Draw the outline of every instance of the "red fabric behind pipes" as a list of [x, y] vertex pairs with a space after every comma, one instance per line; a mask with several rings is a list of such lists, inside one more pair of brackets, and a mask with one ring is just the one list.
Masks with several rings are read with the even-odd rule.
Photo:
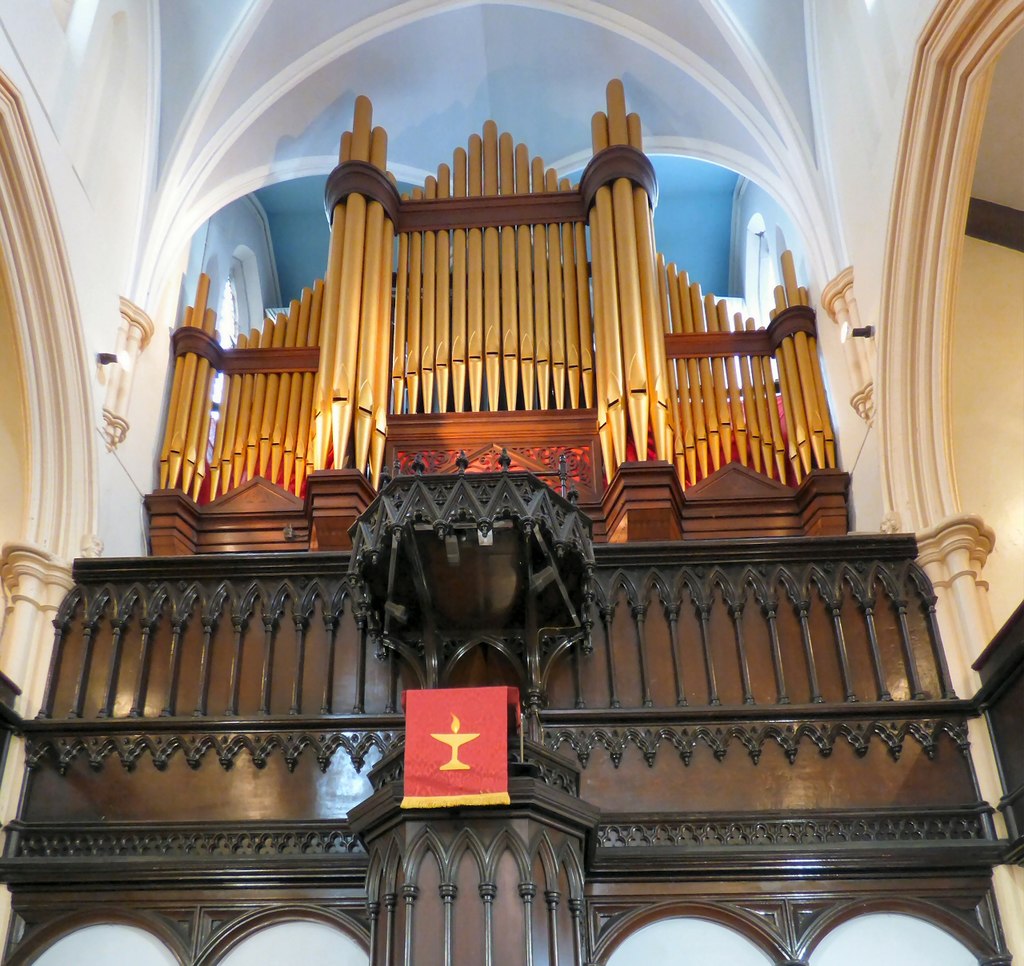
[[[480, 688], [407, 690], [403, 695], [406, 718], [404, 793], [403, 807], [442, 807], [466, 804], [508, 804], [508, 743], [510, 707], [518, 720], [518, 689], [505, 687]], [[465, 767], [444, 769], [455, 762]]]

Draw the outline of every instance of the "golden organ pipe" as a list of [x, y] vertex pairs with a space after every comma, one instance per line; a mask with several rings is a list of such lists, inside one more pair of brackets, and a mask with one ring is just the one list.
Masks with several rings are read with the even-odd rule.
[[[667, 366], [668, 387], [670, 396], [669, 423], [671, 435], [671, 458], [675, 466], [682, 487], [686, 487], [688, 480], [681, 399], [679, 388], [679, 369], [678, 360], [672, 360]], [[670, 285], [667, 269], [663, 255], [659, 254], [657, 258], [657, 269], [658, 291], [663, 329], [663, 333], [671, 333], [674, 329], [669, 291]], [[691, 424], [690, 441], [692, 447], [692, 426]]]
[[391, 378], [392, 412], [403, 413], [406, 360], [406, 342], [409, 282], [409, 232], [404, 232], [399, 234], [398, 247], [398, 260], [396, 272], [396, 289], [394, 323], [394, 342]]
[[[776, 356], [779, 367], [780, 384], [782, 388], [790, 440], [795, 442], [795, 456], [791, 448], [790, 454], [799, 483], [811, 467], [812, 453], [809, 436], [809, 430], [800, 383], [798, 363], [793, 340], [788, 338], [781, 340]], [[782, 286], [776, 286], [775, 291], [776, 306], [775, 315], [786, 307], [785, 291]]]
[[[291, 398], [291, 386], [295, 376], [289, 372], [282, 372], [280, 376], [276, 408], [272, 424], [270, 446], [271, 454], [269, 479], [276, 483], [282, 466]], [[284, 348], [295, 348], [298, 344], [298, 332], [300, 323], [301, 303], [298, 299], [290, 302], [290, 309], [285, 332]]]
[[[642, 301], [644, 308], [645, 338], [647, 346], [648, 390], [652, 405], [652, 419], [658, 459], [671, 460], [675, 447], [675, 406], [670, 385], [663, 335], [667, 318], [667, 305], [663, 311], [659, 294], [664, 287], [658, 280], [664, 276], [658, 274], [650, 199], [643, 188], [635, 185], [633, 189]], [[635, 112], [626, 115], [628, 144], [638, 151], [643, 151], [641, 121]]]
[[[741, 388], [736, 370], [736, 357], [730, 356], [723, 359], [726, 379], [725, 384], [728, 395], [733, 436], [740, 462], [745, 466], [749, 463], [747, 440], [747, 427], [741, 399]], [[715, 304], [719, 332], [730, 332], [727, 302], [720, 300]], [[727, 458], [731, 459], [731, 451], [727, 451]]]
[[[339, 310], [337, 320], [339, 343], [332, 363], [327, 359], [327, 368], [332, 371], [331, 425], [334, 454], [333, 466], [340, 468], [346, 463], [353, 420], [353, 406], [356, 387], [356, 364], [360, 334], [360, 313], [367, 216], [366, 199], [355, 191], [347, 197], [342, 268], [339, 284]], [[368, 99], [361, 96], [356, 98], [352, 136], [352, 160], [369, 162], [372, 125], [372, 109]]]
[[593, 351], [594, 335], [593, 310], [591, 304], [591, 281], [587, 253], [586, 227], [581, 223], [576, 223], [573, 228], [574, 242], [574, 261], [576, 278], [577, 312], [579, 327], [581, 394], [584, 406], [589, 407], [594, 406], [594, 366]]
[[[300, 417], [297, 432], [297, 443], [295, 469], [295, 494], [300, 494], [307, 473], [311, 467], [309, 460], [312, 455], [310, 448], [312, 405], [315, 377], [313, 373], [303, 373], [302, 392], [300, 407]], [[322, 316], [325, 297], [325, 283], [318, 279], [313, 288], [310, 311], [308, 345], [313, 346], [319, 345], [323, 327]], [[313, 465], [312, 469], [320, 469], [324, 467]]]
[[[699, 395], [695, 400], [694, 392], [697, 388], [697, 361], [693, 359], [674, 360], [677, 377], [678, 400], [684, 456], [688, 480], [691, 484], [697, 482], [697, 468], [699, 459], [706, 474], [707, 438]], [[672, 332], [681, 334], [687, 331], [693, 332], [692, 320], [687, 330], [684, 313], [689, 310], [688, 287], [688, 277], [684, 271], [680, 277], [674, 263], [667, 265], [668, 287]]]
[[[500, 293], [499, 236], [497, 228], [489, 227], [484, 229], [483, 244], [484, 272], [484, 311], [483, 315], [484, 335], [483, 345], [487, 390], [488, 409], [495, 412], [498, 408], [501, 367], [501, 316]], [[484, 124], [483, 137], [483, 192], [487, 197], [498, 194], [498, 155], [497, 128], [494, 121], [489, 120]]]
[[[407, 334], [406, 381], [408, 400], [408, 412], [414, 413], [419, 411], [421, 350], [422, 267], [423, 235], [419, 232], [412, 232], [410, 236], [409, 288]], [[423, 198], [423, 189], [415, 188], [412, 193], [414, 201]]]
[[[324, 311], [327, 319], [318, 370], [315, 379], [315, 444], [313, 461], [317, 469], [325, 468], [330, 439], [331, 413], [333, 396], [331, 382], [333, 372], [332, 361], [336, 352], [338, 337], [339, 286], [341, 278], [346, 207], [344, 202], [339, 202], [333, 210], [327, 265], [324, 282]], [[351, 132], [344, 132], [350, 136], [342, 138], [341, 161], [351, 146]]]
[[[452, 342], [451, 346], [452, 360], [452, 379], [454, 410], [461, 413], [465, 409], [467, 341], [467, 231], [460, 228], [453, 231], [452, 250]], [[461, 198], [467, 197], [467, 154], [465, 149], [457, 148], [453, 156], [454, 197]]]
[[657, 459], [671, 460], [673, 456], [673, 433], [671, 427], [675, 424], [668, 409], [671, 403], [664, 343], [664, 325], [655, 271], [656, 261], [649, 198], [643, 188], [633, 187], [633, 210], [637, 243], [636, 257], [638, 262], [645, 349], [647, 390]]
[[[249, 427], [252, 419], [256, 377], [254, 373], [245, 373], [243, 377], [238, 419], [232, 454], [232, 486], [237, 487], [245, 479]], [[259, 348], [261, 338], [260, 331], [253, 327], [246, 342], [249, 349]]]
[[[423, 233], [423, 280], [421, 318], [421, 360], [420, 369], [424, 414], [433, 412], [434, 387], [435, 341], [436, 278], [437, 262], [436, 258], [437, 240], [435, 232], [427, 231]], [[424, 189], [426, 200], [432, 200], [437, 198], [437, 184], [434, 176], [428, 176], [425, 181]]]
[[[201, 460], [205, 471], [206, 441], [200, 439], [204, 418], [208, 421], [210, 404], [211, 368], [208, 360], [200, 358], [196, 366], [185, 436], [182, 469], [182, 488], [185, 492], [189, 491]], [[202, 329], [208, 335], [214, 335], [216, 316], [212, 309], [204, 308], [202, 318]], [[199, 308], [197, 304], [194, 317], [199, 317]]]
[[395, 224], [389, 219], [384, 220], [384, 238], [379, 255], [380, 267], [378, 274], [378, 294], [379, 320], [377, 328], [380, 343], [377, 354], [376, 367], [374, 425], [371, 443], [370, 468], [373, 487], [378, 488], [384, 456], [387, 433], [389, 359], [388, 353], [390, 330], [392, 287], [391, 267], [393, 255]]
[[607, 347], [608, 314], [605, 310], [605, 291], [609, 286], [603, 283], [605, 270], [602, 259], [603, 245], [599, 244], [600, 234], [600, 216], [595, 203], [590, 213], [591, 237], [594, 243], [593, 258], [595, 283], [593, 302], [596, 357], [599, 363], [596, 375], [596, 395], [597, 427], [606, 475], [610, 478], [615, 470], [615, 449], [611, 426], [608, 420], [608, 408], [607, 401], [609, 393], [608, 386], [611, 367], [618, 364], [618, 360], [611, 359]]
[[[752, 393], [753, 407], [756, 411], [760, 434], [760, 454], [764, 474], [771, 478], [774, 474], [774, 448], [775, 432], [774, 425], [770, 420], [769, 407], [775, 411], [775, 419], [778, 419], [774, 385], [771, 381], [765, 382], [765, 368], [768, 367], [770, 381], [770, 364], [767, 357], [751, 356], [750, 361], [753, 388]], [[748, 317], [745, 323], [745, 330], [749, 332], [755, 331], [755, 321]]]
[[[752, 357], [741, 355], [736, 360], [739, 368], [742, 392], [742, 410], [749, 436], [750, 460], [756, 472], [762, 472], [761, 430], [759, 414], [755, 398], [751, 370]], [[734, 331], [740, 332], [744, 331], [744, 321], [740, 312], [734, 314]]]
[[[776, 349], [774, 354], [778, 376], [780, 394], [783, 401], [783, 410], [787, 422], [786, 443], [788, 462], [798, 483], [802, 481], [803, 475], [800, 461], [798, 436], [800, 432], [800, 424], [797, 419], [796, 406], [788, 370], [788, 361], [784, 349], [786, 340], [782, 340]], [[776, 286], [776, 305], [784, 305], [784, 291], [781, 286]], [[770, 310], [770, 316], [773, 320], [779, 309]], [[787, 479], [784, 472], [783, 480]]]
[[[211, 471], [211, 496], [223, 495], [231, 488], [231, 478], [232, 456], [240, 412], [242, 390], [244, 377], [240, 374], [233, 374], [227, 382], [225, 388], [225, 396], [221, 404], [221, 411], [225, 414], [218, 425], [217, 442], [214, 454], [214, 461], [216, 465], [216, 479]], [[245, 333], [239, 333], [236, 342], [236, 348], [245, 349], [249, 343]]]
[[[499, 228], [501, 276], [501, 357], [507, 409], [512, 410], [516, 408], [516, 403], [519, 369], [519, 345], [521, 314], [517, 308], [516, 266], [517, 228], [510, 226]], [[499, 137], [499, 189], [501, 196], [528, 192], [528, 185], [524, 186], [517, 176], [517, 160], [519, 148], [514, 147], [512, 135], [506, 132]], [[497, 397], [491, 408], [497, 408]], [[520, 225], [517, 232], [521, 233], [524, 229]]]
[[[296, 458], [300, 412], [302, 399], [303, 373], [292, 373], [288, 385], [286, 414], [283, 425], [283, 474], [281, 484], [285, 489], [289, 489]], [[297, 325], [294, 342], [295, 346], [309, 346], [309, 337], [310, 315], [312, 304], [312, 290], [304, 287], [301, 294]]]
[[[520, 370], [524, 410], [532, 410], [536, 385], [532, 256], [530, 229], [529, 225], [518, 225], [517, 232], [519, 340]], [[524, 194], [529, 193], [529, 160], [526, 146], [522, 144], [516, 146], [516, 189]], [[515, 386], [507, 390], [510, 410], [515, 408]]]
[[[170, 460], [172, 441], [181, 404], [185, 364], [184, 358], [179, 356], [175, 360], [171, 394], [169, 403], [164, 436], [161, 452], [160, 487], [165, 488], [172, 487], [175, 481], [171, 480]], [[193, 307], [189, 306], [185, 312], [182, 326], [186, 327], [192, 324]]]
[[384, 210], [379, 201], [371, 201], [368, 207], [367, 216], [366, 253], [362, 269], [362, 296], [359, 314], [359, 337], [356, 376], [355, 409], [355, 460], [352, 465], [360, 472], [364, 471], [370, 456], [370, 440], [374, 427], [374, 386], [381, 327], [378, 310], [378, 300], [380, 296], [380, 252], [384, 234]]
[[[175, 412], [168, 450], [168, 487], [179, 487], [179, 474], [183, 474], [180, 488], [188, 490], [188, 481], [184, 480], [183, 464], [187, 453], [187, 436], [200, 361], [195, 353], [184, 353], [182, 377], [178, 393], [178, 404]], [[191, 318], [186, 317], [186, 322], [193, 326], [205, 329], [205, 316], [210, 284], [209, 276], [202, 272], [199, 277]]]
[[333, 450], [333, 465], [339, 468], [345, 465], [352, 420], [351, 406], [355, 374], [353, 370], [359, 339], [359, 323], [366, 216], [366, 200], [357, 193], [349, 194], [346, 206], [346, 220], [337, 322], [339, 336], [334, 359], [325, 361], [331, 372], [330, 421]]
[[[450, 237], [447, 228], [436, 231], [435, 294], [435, 380], [437, 388], [438, 412], [447, 412], [450, 375], [450, 348], [451, 344], [450, 295], [451, 274], [450, 261]], [[451, 178], [449, 165], [440, 164], [437, 173], [437, 196], [441, 199], [449, 199]]]
[[[824, 431], [824, 421], [820, 412], [816, 381], [814, 375], [816, 360], [811, 356], [808, 335], [803, 331], [795, 333], [792, 340], [801, 399], [806, 417], [810, 445], [818, 466], [826, 466]], [[791, 251], [785, 249], [780, 258], [784, 284], [786, 306], [805, 304], [797, 283], [794, 259]], [[804, 469], [809, 471], [810, 466], [805, 463]]]
[[[259, 431], [259, 447], [258, 474], [266, 479], [269, 470], [271, 451], [271, 440], [281, 382], [281, 373], [272, 372], [266, 375], [266, 391]], [[273, 348], [284, 348], [289, 318], [283, 313], [279, 313], [273, 333], [271, 344]]]
[[[563, 255], [561, 251], [561, 233], [559, 224], [552, 223], [546, 227], [548, 254], [547, 261], [548, 275], [551, 363], [551, 375], [555, 409], [561, 410], [564, 405], [566, 365], [566, 334], [564, 314], [563, 273]], [[554, 168], [546, 171], [544, 187], [547, 192], [558, 192], [558, 182]]]
[[[648, 392], [638, 260], [638, 246], [633, 208], [633, 186], [627, 178], [617, 178], [611, 187], [615, 250], [615, 265], [618, 287], [623, 369], [629, 418], [637, 459], [646, 461], [650, 402]], [[628, 128], [623, 87], [620, 81], [611, 81], [607, 88], [609, 145], [628, 145]]]
[[[597, 390], [603, 396], [613, 459], [606, 464], [609, 477], [614, 473], [618, 461], [625, 460], [627, 432], [626, 402], [623, 398], [622, 340], [619, 323], [619, 300], [616, 265], [616, 240], [612, 209], [612, 189], [603, 185], [596, 193], [591, 224], [591, 240], [600, 270], [595, 269], [594, 276], [601, 286], [601, 318], [595, 320], [595, 331], [604, 351], [598, 346], [597, 361], [601, 368], [597, 375], [605, 388]], [[608, 118], [599, 112], [591, 119], [595, 153], [608, 145]]]
[[[201, 404], [201, 414], [196, 456], [195, 473], [193, 484], [193, 499], [198, 500], [203, 481], [206, 475], [208, 467], [210, 424], [212, 416], [213, 401], [212, 396], [214, 383], [217, 373], [213, 366], [208, 364], [207, 369], [204, 394]], [[216, 332], [216, 313], [209, 307], [206, 311], [208, 318], [205, 328], [208, 335], [215, 336]]]
[[[382, 253], [384, 246], [384, 209], [379, 201], [370, 201], [367, 208], [360, 320], [360, 336], [358, 346], [354, 413], [355, 431], [354, 467], [360, 472], [365, 472], [368, 461], [380, 391], [379, 365], [381, 360], [386, 358], [389, 343], [390, 325], [382, 325], [380, 307], [380, 275], [383, 270]], [[371, 130], [370, 149], [370, 163], [380, 171], [386, 166], [387, 136], [383, 128], [377, 126]], [[390, 263], [387, 268], [388, 280], [390, 284]]]
[[[701, 398], [712, 469], [719, 470], [721, 463], [721, 439], [711, 362], [708, 357], [701, 357], [698, 361], [698, 379], [697, 384]], [[690, 283], [689, 290], [690, 317], [696, 333], [706, 333], [708, 329], [704, 311], [704, 303], [699, 283]], [[707, 473], [706, 467], [702, 472]]]
[[[733, 437], [732, 412], [729, 406], [725, 366], [725, 360], [721, 357], [712, 357], [711, 362], [713, 397], [718, 423], [721, 452], [720, 453], [720, 465], [731, 461]], [[704, 298], [704, 315], [708, 332], [713, 333], [720, 331], [715, 295], [708, 293]]]
[[[539, 409], [548, 409], [551, 371], [549, 296], [546, 242], [546, 232], [542, 225], [533, 226], [533, 245], [534, 323], [534, 353]], [[542, 191], [544, 183], [544, 170], [542, 158], [535, 157], [531, 163], [532, 191]], [[530, 230], [528, 226], [527, 231], [529, 238]]]
[[[780, 482], [787, 483], [787, 444], [783, 438], [777, 397], [775, 389], [775, 378], [771, 367], [772, 356], [763, 356], [760, 361], [764, 380], [766, 387], [766, 403], [771, 429], [772, 452], [774, 456], [774, 462]], [[782, 383], [780, 374], [779, 385], [779, 393], [782, 394]], [[783, 396], [783, 406], [785, 401]]]
[[[467, 235], [467, 363], [471, 411], [480, 412], [483, 394], [484, 325], [483, 306], [483, 234], [480, 228], [470, 228]], [[480, 197], [482, 190], [482, 138], [474, 133], [469, 140], [468, 163], [468, 193], [470, 197]]]
[[826, 461], [826, 467], [836, 467], [836, 462], [834, 430], [832, 425], [817, 348], [817, 341], [814, 336], [808, 335], [808, 345], [811, 363], [811, 371], [814, 379], [819, 411], [822, 419]]
[[[245, 478], [250, 479], [257, 475], [259, 438], [267, 387], [267, 373], [255, 373], [252, 400], [252, 406], [245, 445]], [[264, 321], [264, 329], [259, 342], [269, 347], [273, 341], [275, 322], [268, 317]]]
[[[580, 345], [580, 322], [578, 313], [577, 268], [574, 239], [574, 226], [567, 222], [560, 226], [562, 260], [562, 284], [564, 296], [564, 311], [565, 349], [569, 402], [570, 408], [578, 408], [580, 403], [581, 366]], [[562, 179], [559, 183], [559, 188], [562, 192], [571, 190], [568, 179]]]

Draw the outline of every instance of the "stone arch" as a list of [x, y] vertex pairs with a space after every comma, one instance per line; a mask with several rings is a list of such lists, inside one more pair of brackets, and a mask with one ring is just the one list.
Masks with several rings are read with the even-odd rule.
[[95, 533], [98, 501], [93, 406], [87, 373], [87, 352], [78, 315], [78, 303], [56, 209], [26, 107], [15, 85], [0, 71], [0, 276], [14, 341], [25, 422], [23, 463], [26, 471], [24, 510], [17, 532], [0, 534], [0, 574], [11, 603], [0, 652], [1, 669], [24, 690], [19, 710], [33, 714], [45, 673], [46, 648], [34, 647], [70, 583], [70, 560], [79, 554], [95, 555], [99, 549]]
[[20, 538], [67, 560], [82, 551], [83, 538], [95, 531], [96, 495], [92, 410], [86, 367], [86, 349], [78, 316], [77, 300], [55, 205], [47, 184], [45, 171], [22, 98], [10, 80], [0, 72], [0, 247], [25, 383], [29, 463], [32, 476], [26, 520]]
[[924, 530], [961, 513], [947, 442], [951, 429], [949, 389], [949, 339], [970, 189], [992, 71], [998, 56], [1014, 34], [1024, 26], [1024, 8], [1014, 0], [942, 0], [923, 31], [915, 59], [893, 189], [880, 318], [893, 321], [880, 331], [879, 391], [881, 399], [882, 479], [893, 528]]

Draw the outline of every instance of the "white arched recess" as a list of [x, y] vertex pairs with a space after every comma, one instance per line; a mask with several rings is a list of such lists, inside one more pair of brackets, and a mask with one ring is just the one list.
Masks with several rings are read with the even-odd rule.
[[0, 573], [10, 606], [0, 642], [0, 669], [22, 688], [19, 711], [34, 714], [44, 681], [52, 616], [70, 583], [70, 559], [93, 549], [97, 504], [92, 400], [87, 383], [86, 358], [73, 283], [54, 203], [25, 107], [15, 85], [0, 71], [0, 282], [6, 289], [17, 348], [16, 357], [3, 363], [19, 367], [24, 395], [26, 454], [25, 511], [19, 532], [0, 533]]
[[918, 536], [921, 560], [938, 592], [938, 614], [958, 694], [970, 695], [977, 686], [970, 665], [994, 633], [981, 573], [995, 536], [986, 523], [960, 504], [951, 456], [950, 347], [967, 207], [993, 68], [1000, 52], [1024, 23], [1024, 6], [1017, 0], [941, 0], [919, 40], [908, 98], [894, 188], [882, 298], [879, 388], [883, 485], [892, 529], [914, 530]]
[[330, 964], [334, 966], [367, 966], [369, 959], [367, 953], [355, 941], [333, 926], [317, 921], [278, 922], [251, 934], [222, 957], [217, 958], [216, 966], [304, 966], [312, 964]]
[[134, 966], [181, 966], [182, 960], [157, 938], [142, 928], [120, 924], [96, 924], [79, 929], [64, 936], [31, 961], [36, 966], [109, 966], [114, 962]]
[[978, 958], [956, 939], [934, 925], [910, 916], [895, 914], [880, 913], [866, 915], [843, 923], [827, 933], [816, 946], [808, 961], [810, 966], [862, 966], [867, 963], [897, 963], [901, 966], [978, 966]]
[[636, 931], [617, 947], [607, 961], [607, 966], [647, 966], [651, 964], [692, 964], [702, 966], [772, 966], [773, 960], [753, 943], [736, 932], [720, 924], [697, 918], [671, 918], [657, 921]]

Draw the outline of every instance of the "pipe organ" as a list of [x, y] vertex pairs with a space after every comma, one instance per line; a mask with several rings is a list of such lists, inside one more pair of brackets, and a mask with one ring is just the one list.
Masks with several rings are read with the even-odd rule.
[[[213, 499], [258, 475], [301, 496], [309, 472], [351, 467], [379, 484], [390, 425], [408, 415], [513, 412], [549, 413], [592, 409], [604, 475], [610, 480], [623, 463], [656, 459], [674, 464], [680, 488], [691, 487], [733, 461], [784, 485], [798, 486], [812, 469], [836, 468], [836, 452], [807, 291], [798, 284], [791, 253], [784, 252], [772, 320], [765, 328], [701, 288], [657, 252], [652, 216], [658, 193], [652, 166], [642, 151], [640, 118], [627, 112], [622, 82], [608, 84], [607, 109], [592, 116], [593, 158], [575, 186], [490, 120], [419, 186], [401, 194], [387, 166], [387, 133], [373, 124], [369, 99], [357, 98], [352, 129], [341, 137], [339, 163], [328, 180], [325, 204], [332, 228], [326, 274], [282, 315], [239, 339], [235, 350], [216, 347], [207, 278], [202, 279], [175, 343], [177, 356], [160, 468], [161, 488], [180, 488], [200, 500]], [[213, 385], [218, 371], [225, 376], [214, 420]]]
[[[600, 966], [643, 958], [629, 948], [644, 926], [680, 917], [709, 920], [741, 934], [766, 964], [809, 966], [831, 930], [868, 910], [910, 914], [946, 929], [987, 966], [1009, 966], [992, 888], [992, 867], [1021, 858], [979, 790], [969, 738], [985, 702], [1004, 703], [993, 724], [1019, 735], [1002, 656], [982, 655], [987, 692], [956, 696], [939, 635], [936, 598], [910, 534], [847, 534], [846, 475], [839, 470], [809, 298], [787, 252], [767, 323], [706, 291], [657, 250], [651, 218], [658, 187], [618, 81], [592, 124], [594, 156], [574, 186], [490, 120], [422, 183], [401, 191], [387, 171], [387, 137], [361, 97], [325, 192], [331, 240], [325, 274], [273, 319], [221, 347], [206, 276], [173, 339], [175, 361], [156, 492], [148, 494], [150, 557], [76, 560], [73, 586], [54, 615], [55, 638], [39, 717], [19, 722], [26, 773], [17, 818], [7, 826], [0, 875], [11, 889], [14, 920], [4, 963], [33, 964], [75, 927], [113, 920], [150, 930], [183, 966], [218, 966], [266, 925], [297, 918], [334, 926], [359, 945], [371, 966]], [[518, 692], [524, 731], [508, 741], [508, 804], [405, 809], [406, 690], [491, 687]], [[1000, 805], [1009, 827], [1022, 808], [1008, 797]], [[466, 718], [462, 738], [484, 730]]]

